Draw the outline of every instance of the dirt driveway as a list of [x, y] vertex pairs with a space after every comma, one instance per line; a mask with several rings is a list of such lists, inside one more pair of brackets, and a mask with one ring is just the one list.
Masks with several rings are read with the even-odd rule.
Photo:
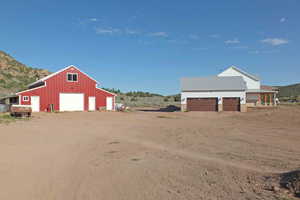
[[33, 119], [29, 121], [21, 121], [7, 125], [0, 123], [0, 199], [21, 200], [120, 200], [138, 200], [142, 199], [149, 200], [216, 199], [228, 200], [237, 199], [278, 199], [278, 194], [263, 189], [267, 176], [300, 168], [300, 107], [283, 107], [275, 110], [259, 110], [246, 113], [201, 113], [197, 112], [185, 113], [176, 112], [170, 113], [147, 111], [139, 111], [127, 113], [106, 113], [94, 112], [49, 114], [45, 113], [35, 114]]

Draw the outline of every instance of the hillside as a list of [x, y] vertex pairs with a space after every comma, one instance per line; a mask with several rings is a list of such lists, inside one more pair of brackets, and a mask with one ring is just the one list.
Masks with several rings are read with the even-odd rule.
[[46, 70], [29, 67], [19, 62], [12, 57], [6, 53], [2, 51], [0, 51], [0, 96], [3, 96], [17, 91], [26, 88], [26, 86], [30, 83], [50, 74], [50, 72]]
[[284, 86], [280, 86], [278, 87], [279, 89], [279, 96], [282, 97], [293, 97], [300, 96], [300, 83], [291, 85]]

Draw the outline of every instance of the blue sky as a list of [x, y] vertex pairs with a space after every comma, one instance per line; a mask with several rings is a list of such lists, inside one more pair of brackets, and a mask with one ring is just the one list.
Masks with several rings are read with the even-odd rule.
[[99, 81], [103, 87], [118, 88], [124, 91], [135, 90], [140, 90], [166, 94], [174, 94], [179, 92], [179, 77], [215, 75], [232, 64], [249, 72], [261, 76], [263, 84], [278, 85], [290, 84], [300, 82], [300, 0], [233, 0], [223, 1], [215, 0], [207, 1], [191, 0], [187, 1], [175, 0], [111, 0], [107, 1], [95, 0], [78, 1], [60, 0], [11, 0], [1, 2], [0, 23], [0, 48], [13, 56], [18, 60], [30, 66], [48, 69], [53, 72], [71, 64], [75, 65]]

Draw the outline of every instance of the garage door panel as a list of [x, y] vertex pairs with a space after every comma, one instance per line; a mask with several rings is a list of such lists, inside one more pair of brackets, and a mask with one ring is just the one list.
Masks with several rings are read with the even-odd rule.
[[80, 93], [60, 93], [59, 98], [60, 107], [60, 111], [84, 111], [84, 94]]
[[187, 110], [190, 111], [217, 111], [218, 107], [217, 109], [218, 104], [217, 102], [217, 98], [188, 98], [187, 101]]
[[240, 111], [240, 98], [223, 98], [223, 111]]

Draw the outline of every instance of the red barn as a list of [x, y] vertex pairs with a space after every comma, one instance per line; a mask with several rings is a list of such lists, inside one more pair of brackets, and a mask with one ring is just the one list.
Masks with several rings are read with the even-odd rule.
[[92, 111], [104, 108], [107, 110], [115, 110], [115, 98], [116, 94], [111, 93], [97, 87], [98, 82], [80, 70], [76, 67], [71, 65], [59, 71], [41, 79], [29, 85], [29, 89], [16, 93], [19, 97], [19, 105], [31, 105], [33, 112], [56, 110], [57, 111]]

